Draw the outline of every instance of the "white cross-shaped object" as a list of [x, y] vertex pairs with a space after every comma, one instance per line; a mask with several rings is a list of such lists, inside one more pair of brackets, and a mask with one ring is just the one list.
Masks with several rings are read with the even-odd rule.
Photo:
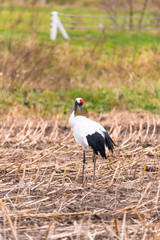
[[65, 39], [69, 40], [69, 37], [59, 18], [58, 16], [58, 12], [54, 11], [52, 12], [51, 13], [51, 23], [50, 38], [51, 40], [55, 40], [57, 36], [57, 30], [58, 28], [60, 32]]

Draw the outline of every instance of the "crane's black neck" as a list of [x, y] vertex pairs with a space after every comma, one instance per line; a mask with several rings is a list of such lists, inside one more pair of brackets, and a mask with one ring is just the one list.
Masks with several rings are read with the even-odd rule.
[[74, 115], [76, 115], [78, 105], [77, 101], [75, 101], [74, 110]]

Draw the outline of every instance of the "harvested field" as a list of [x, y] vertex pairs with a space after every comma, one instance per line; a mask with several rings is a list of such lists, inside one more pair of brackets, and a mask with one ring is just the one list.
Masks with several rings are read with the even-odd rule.
[[115, 148], [114, 154], [109, 154], [107, 161], [99, 157], [97, 160], [96, 173], [96, 184], [92, 183], [93, 170], [92, 151], [87, 150], [87, 160], [85, 172], [85, 182], [83, 186], [81, 183], [82, 165], [82, 152], [81, 148], [74, 140], [67, 121], [61, 119], [57, 116], [49, 121], [42, 119], [25, 119], [22, 117], [16, 117], [11, 114], [0, 120], [0, 235], [0, 239], [68, 239], [133, 239], [160, 239], [160, 200], [159, 196], [160, 190], [160, 116], [147, 113], [133, 112], [135, 113], [124, 112], [118, 113], [113, 111], [104, 115], [90, 116], [103, 124], [119, 147]]

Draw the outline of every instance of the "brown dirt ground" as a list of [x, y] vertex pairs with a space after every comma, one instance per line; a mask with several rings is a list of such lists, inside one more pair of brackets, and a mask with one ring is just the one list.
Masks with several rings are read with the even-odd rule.
[[133, 113], [125, 112], [119, 113], [113, 111], [107, 114], [89, 116], [100, 122], [110, 134], [114, 141], [120, 146], [115, 148], [114, 154], [108, 154], [108, 160], [97, 157], [96, 174], [96, 184], [93, 183], [93, 172], [92, 151], [88, 149], [87, 154], [87, 161], [85, 171], [85, 181], [83, 185], [81, 184], [82, 164], [82, 151], [80, 146], [76, 144], [68, 124], [67, 120], [61, 120], [60, 116], [53, 117], [51, 120], [35, 119], [14, 116], [14, 113], [0, 119], [0, 239], [32, 239], [36, 240], [41, 239], [90, 239], [134, 239], [160, 239], [160, 200], [159, 196], [160, 188], [160, 116], [152, 115], [148, 113], [134, 112]]

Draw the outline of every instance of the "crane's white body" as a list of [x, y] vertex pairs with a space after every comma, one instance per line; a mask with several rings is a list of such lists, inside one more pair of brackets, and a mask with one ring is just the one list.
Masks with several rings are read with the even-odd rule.
[[69, 123], [71, 127], [73, 130], [73, 134], [75, 139], [78, 143], [82, 145], [83, 150], [85, 150], [85, 148], [89, 146], [86, 136], [94, 134], [96, 132], [100, 133], [104, 138], [104, 134], [105, 130], [103, 126], [96, 122], [83, 116], [75, 116], [74, 112], [74, 110], [69, 119]]
[[85, 157], [85, 148], [89, 146], [93, 149], [93, 159], [94, 165], [93, 178], [95, 182], [95, 170], [96, 160], [95, 153], [97, 156], [99, 152], [103, 158], [107, 159], [106, 153], [105, 152], [107, 149], [113, 152], [113, 145], [116, 145], [108, 134], [105, 130], [103, 126], [102, 126], [98, 123], [83, 116], [76, 116], [77, 107], [79, 106], [82, 111], [83, 100], [80, 98], [76, 98], [75, 102], [74, 109], [69, 119], [69, 123], [71, 127], [73, 130], [73, 134], [77, 142], [82, 145], [83, 151], [83, 163], [82, 178], [82, 182], [83, 184], [84, 176], [84, 169], [86, 160]]

